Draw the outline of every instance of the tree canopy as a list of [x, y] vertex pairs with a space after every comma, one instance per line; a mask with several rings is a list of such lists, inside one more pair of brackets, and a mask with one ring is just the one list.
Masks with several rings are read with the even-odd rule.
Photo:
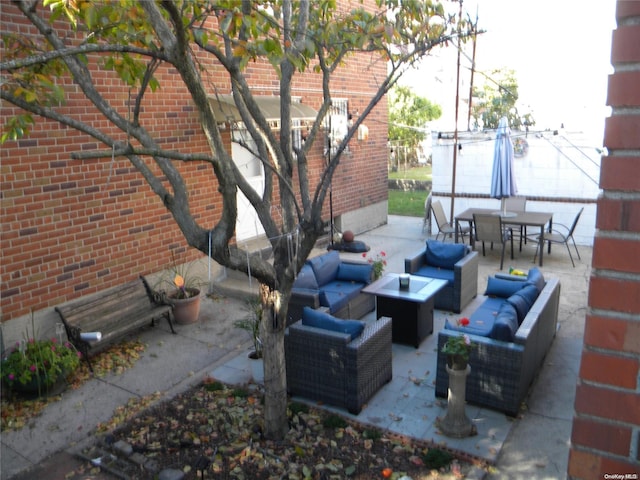
[[414, 154], [420, 143], [425, 140], [427, 135], [426, 126], [427, 122], [439, 118], [442, 113], [441, 107], [425, 98], [415, 94], [409, 87], [397, 85], [389, 91], [389, 140], [391, 144], [406, 147]]
[[479, 87], [474, 84], [473, 91], [474, 105], [472, 105], [472, 114], [476, 127], [487, 129], [497, 129], [501, 117], [506, 116], [511, 128], [518, 129], [535, 125], [535, 121], [531, 113], [518, 111], [517, 104], [519, 98], [518, 85], [514, 71], [509, 69], [497, 69], [484, 76], [484, 80]]
[[[323, 206], [334, 175], [349, 141], [362, 123], [400, 78], [404, 71], [432, 49], [466, 35], [467, 22], [447, 13], [443, 3], [435, 1], [375, 0], [345, 3], [334, 0], [197, 0], [120, 1], [17, 0], [12, 3], [32, 26], [33, 34], [3, 29], [0, 98], [22, 110], [5, 121], [2, 142], [26, 136], [37, 117], [47, 118], [91, 137], [104, 149], [71, 153], [76, 160], [105, 159], [115, 156], [128, 159], [170, 213], [189, 245], [208, 255], [223, 266], [250, 274], [260, 282], [263, 313], [261, 325], [265, 370], [265, 435], [280, 438], [287, 432], [284, 356], [284, 320], [294, 278], [323, 231]], [[323, 124], [332, 104], [332, 86], [343, 65], [357, 59], [375, 64], [384, 63], [386, 75], [374, 79], [376, 87], [363, 111], [333, 147], [316, 184], [311, 184], [309, 156], [316, 141], [325, 142]], [[152, 107], [153, 93], [162, 88], [158, 71], [171, 68], [192, 100], [209, 151], [202, 153], [176, 151], [161, 140], [144, 110]], [[251, 147], [266, 171], [264, 188], [257, 192], [233, 162], [229, 143], [224, 140], [211, 97], [222, 84], [231, 90], [237, 110], [252, 142]], [[199, 162], [212, 168], [223, 207], [213, 228], [204, 225], [190, 211], [189, 190], [178, 166], [185, 162]], [[236, 194], [239, 189], [250, 201], [273, 247], [273, 261], [244, 252], [233, 240], [238, 212]], [[308, 74], [318, 79], [321, 100], [316, 118], [301, 146], [292, 145], [292, 100], [295, 78]], [[256, 65], [267, 66], [275, 73], [280, 101], [279, 131], [275, 130], [259, 107], [251, 87], [250, 69]], [[115, 101], [104, 93], [103, 72], [115, 73], [123, 89], [130, 91], [131, 109], [122, 111], [122, 97]], [[72, 109], [64, 109], [73, 84], [101, 121], [89, 123]], [[286, 236], [295, 232], [298, 239], [293, 257]]]

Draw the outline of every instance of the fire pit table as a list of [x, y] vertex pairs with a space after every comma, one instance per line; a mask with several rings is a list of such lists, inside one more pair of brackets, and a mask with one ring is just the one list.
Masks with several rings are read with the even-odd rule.
[[[418, 348], [423, 339], [433, 332], [433, 321], [434, 299], [435, 294], [447, 284], [446, 280], [403, 274], [389, 273], [361, 290], [365, 293], [375, 295], [376, 299], [376, 314], [377, 318], [385, 316], [392, 318], [392, 342], [412, 345]], [[407, 288], [401, 288], [400, 282], [401, 277], [409, 280]]]

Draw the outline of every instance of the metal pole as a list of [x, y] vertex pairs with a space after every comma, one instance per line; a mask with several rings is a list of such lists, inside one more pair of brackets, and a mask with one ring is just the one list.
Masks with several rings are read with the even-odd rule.
[[[454, 212], [455, 190], [456, 170], [458, 147], [458, 129], [459, 107], [459, 95], [460, 73], [461, 42], [460, 37], [461, 32], [459, 26], [461, 22], [458, 22], [458, 42], [457, 65], [456, 87], [455, 110], [455, 119], [454, 142], [453, 162], [452, 173], [452, 189], [451, 198], [450, 221], [453, 226], [454, 223]], [[462, 16], [462, 0], [460, 0], [459, 20]]]
[[[329, 189], [330, 223], [330, 244], [332, 248], [334, 245], [334, 225], [333, 212], [332, 189], [332, 182], [331, 180]], [[332, 130], [331, 112], [330, 111], [329, 122], [328, 149], [327, 157], [328, 161], [327, 165], [330, 166], [331, 160], [331, 156], [332, 142], [331, 138]]]
[[473, 38], [472, 61], [471, 68], [471, 72], [469, 92], [469, 103], [467, 123], [467, 128], [470, 132], [470, 123], [472, 108], [472, 99], [474, 79], [475, 67], [476, 50], [477, 42], [477, 35], [476, 35], [478, 20], [478, 10], [476, 10], [476, 20], [472, 30], [474, 31]]

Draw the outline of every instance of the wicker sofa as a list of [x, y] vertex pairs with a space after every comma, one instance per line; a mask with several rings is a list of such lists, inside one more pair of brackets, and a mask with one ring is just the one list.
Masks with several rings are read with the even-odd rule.
[[[557, 278], [542, 280], [538, 295], [519, 325], [515, 324], [512, 342], [503, 339], [504, 332], [493, 335], [487, 331], [483, 334], [467, 333], [475, 347], [471, 350], [469, 361], [471, 371], [466, 383], [466, 400], [470, 403], [502, 411], [509, 415], [515, 416], [527, 394], [530, 386], [538, 372], [556, 334], [560, 289], [560, 284]], [[448, 392], [448, 374], [446, 370], [446, 356], [441, 351], [447, 339], [464, 331], [466, 327], [445, 326], [438, 334], [438, 352], [435, 395], [439, 397], [446, 397]], [[501, 313], [501, 303], [509, 303], [505, 298], [485, 296], [485, 300], [476, 312], [484, 308], [485, 315], [493, 313], [497, 318]], [[471, 314], [469, 320], [471, 330], [474, 323], [483, 323]], [[514, 281], [527, 283], [527, 279]]]
[[358, 414], [364, 405], [382, 386], [392, 379], [392, 320], [386, 316], [374, 321], [367, 322], [361, 334], [352, 339], [350, 334], [304, 325], [300, 319], [285, 330], [285, 351], [287, 378], [287, 387], [290, 394], [344, 408], [354, 414]]
[[414, 275], [448, 280], [447, 286], [438, 292], [435, 297], [435, 308], [459, 313], [477, 296], [478, 286], [478, 266], [479, 260], [478, 253], [473, 251], [471, 247], [461, 244], [446, 244], [438, 241], [428, 240], [425, 248], [417, 252], [412, 256], [405, 259], [405, 272]]
[[373, 269], [371, 264], [364, 262], [342, 260], [337, 251], [332, 251], [308, 259], [298, 275], [293, 287], [291, 297], [288, 305], [287, 326], [302, 318], [303, 307], [307, 306], [316, 309], [322, 307], [326, 308], [330, 314], [336, 317], [346, 319], [359, 319], [375, 309], [375, 296], [360, 293], [362, 289], [373, 280]]

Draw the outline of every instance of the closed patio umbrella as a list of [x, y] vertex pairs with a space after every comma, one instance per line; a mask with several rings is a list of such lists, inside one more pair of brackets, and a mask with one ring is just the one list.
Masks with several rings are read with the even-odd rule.
[[517, 194], [517, 189], [513, 165], [514, 153], [514, 148], [511, 140], [507, 117], [501, 117], [496, 134], [494, 153], [490, 197], [502, 200], [501, 213], [502, 216], [508, 216], [505, 205], [505, 199], [509, 197]]

